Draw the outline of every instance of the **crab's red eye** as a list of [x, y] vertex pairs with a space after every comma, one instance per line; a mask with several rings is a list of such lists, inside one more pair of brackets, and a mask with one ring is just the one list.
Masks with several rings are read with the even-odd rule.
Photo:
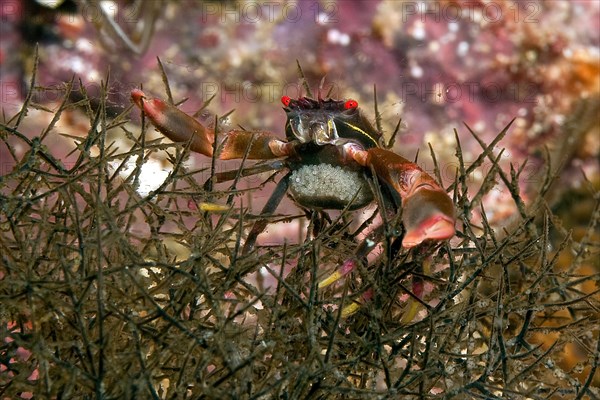
[[344, 104], [344, 109], [348, 110], [350, 109], [354, 109], [358, 107], [358, 102], [354, 100], [350, 99], [351, 100], [347, 100]]
[[291, 102], [291, 98], [288, 96], [282, 96], [281, 98], [281, 102], [282, 102], [284, 106], [288, 107], [289, 106]]

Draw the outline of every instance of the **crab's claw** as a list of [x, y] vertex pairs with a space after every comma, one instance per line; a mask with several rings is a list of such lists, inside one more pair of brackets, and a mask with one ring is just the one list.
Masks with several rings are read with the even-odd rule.
[[406, 231], [402, 244], [406, 249], [416, 246], [427, 240], [445, 240], [453, 237], [455, 233], [455, 221], [454, 206], [452, 200], [433, 178], [426, 173], [417, 165], [390, 151], [379, 148], [365, 150], [353, 144], [345, 145], [345, 151], [357, 162], [366, 167], [373, 167], [379, 179], [383, 180], [393, 187], [402, 198], [403, 214], [403, 221]]
[[437, 188], [426, 187], [419, 189], [403, 199], [403, 220], [406, 230], [402, 243], [403, 247], [408, 248], [414, 247], [426, 240], [443, 240], [451, 238], [455, 235], [455, 228], [454, 209], [453, 204], [450, 198], [444, 191]]
[[165, 136], [175, 142], [190, 143], [190, 150], [211, 157], [213, 153], [214, 132], [200, 123], [196, 119], [180, 110], [176, 107], [165, 102], [159, 99], [151, 98], [147, 98], [144, 93], [138, 89], [134, 89], [131, 93], [131, 99], [146, 115], [151, 121], [154, 126]]
[[[144, 113], [161, 133], [174, 142], [183, 143], [189, 143], [190, 150], [212, 158], [215, 138], [214, 130], [207, 128], [194, 118], [175, 107], [159, 99], [153, 98], [147, 98], [141, 90], [135, 88], [131, 93], [131, 99]], [[292, 142], [288, 143], [277, 139], [271, 132], [255, 131], [232, 130], [223, 134], [221, 144], [217, 146], [220, 150], [218, 158], [225, 160], [244, 158], [264, 160], [293, 155], [296, 143]]]

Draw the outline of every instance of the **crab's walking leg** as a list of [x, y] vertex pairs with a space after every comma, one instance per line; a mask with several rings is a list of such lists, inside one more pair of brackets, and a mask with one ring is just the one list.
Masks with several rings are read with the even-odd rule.
[[214, 176], [216, 183], [221, 183], [231, 181], [235, 179], [239, 176], [244, 177], [255, 175], [266, 172], [281, 171], [285, 166], [284, 162], [279, 161], [274, 161], [264, 164], [254, 165], [249, 167], [245, 167], [241, 171], [238, 169], [234, 169], [226, 171], [219, 172], [215, 172]]
[[319, 282], [318, 287], [321, 289], [331, 285], [351, 272], [357, 267], [358, 260], [365, 258], [375, 247], [380, 242], [384, 232], [384, 225], [380, 225], [371, 231], [366, 238], [362, 240], [355, 252], [354, 257], [348, 259], [331, 274], [326, 278]]
[[[283, 198], [288, 189], [290, 173], [287, 173], [279, 182], [261, 212], [260, 216], [266, 216], [274, 213], [274, 212]], [[242, 252], [243, 256], [252, 250], [256, 242], [258, 235], [266, 228], [268, 221], [263, 218], [255, 222], [245, 242]]]
[[[356, 251], [354, 257], [348, 259], [330, 275], [318, 284], [319, 289], [324, 288], [334, 283], [348, 274], [357, 268], [359, 260], [365, 258], [383, 238], [385, 230], [383, 225], [379, 225], [361, 242]], [[422, 299], [424, 291], [424, 282], [420, 275], [429, 275], [431, 258], [427, 256], [420, 265], [419, 263], [412, 279], [412, 292], [406, 303], [406, 307], [401, 320], [402, 324], [407, 324], [413, 321], [421, 307], [421, 303], [418, 299]], [[341, 317], [345, 318], [355, 313], [363, 305], [372, 299], [373, 295], [373, 289], [371, 286], [361, 294], [360, 299], [354, 300], [348, 305], [343, 308], [341, 312]]]
[[[384, 225], [380, 225], [372, 231], [368, 235], [359, 245], [355, 252], [354, 257], [348, 259], [330, 275], [318, 283], [319, 290], [327, 287], [344, 277], [358, 267], [358, 260], [365, 258], [375, 247], [380, 241], [384, 233]], [[366, 302], [370, 301], [373, 295], [373, 288], [368, 288], [361, 296], [360, 301], [356, 300], [342, 309], [340, 317], [345, 318], [353, 314]]]
[[402, 244], [404, 248], [411, 248], [420, 244], [426, 240], [445, 240], [453, 237], [455, 233], [455, 218], [453, 201], [431, 176], [426, 173], [417, 165], [390, 151], [378, 148], [366, 150], [355, 144], [347, 144], [343, 147], [347, 154], [360, 164], [366, 167], [372, 167], [379, 178], [391, 185], [400, 195], [402, 199], [402, 218], [406, 231]]

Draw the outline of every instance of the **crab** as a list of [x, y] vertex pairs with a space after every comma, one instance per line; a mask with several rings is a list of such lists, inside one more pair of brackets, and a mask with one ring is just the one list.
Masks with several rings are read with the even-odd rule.
[[[401, 211], [401, 246], [410, 249], [425, 243], [434, 243], [452, 238], [455, 234], [455, 217], [453, 201], [437, 181], [416, 164], [386, 148], [381, 134], [362, 113], [356, 100], [348, 99], [342, 100], [305, 97], [294, 99], [284, 95], [281, 99], [287, 118], [285, 125], [285, 140], [270, 132], [235, 129], [220, 135], [219, 143], [215, 143], [215, 132], [178, 108], [159, 99], [147, 97], [140, 89], [131, 91], [132, 100], [162, 134], [175, 142], [185, 142], [191, 151], [223, 160], [237, 159], [274, 160], [267, 168], [288, 171], [280, 180], [261, 212], [262, 217], [273, 214], [286, 193], [301, 207], [312, 210], [325, 210], [360, 209], [380, 198], [396, 212]], [[357, 267], [356, 260], [369, 254], [381, 239], [387, 227], [379, 226], [368, 235], [358, 247], [356, 253], [319, 284], [320, 288], [328, 286]], [[267, 227], [267, 218], [256, 221], [245, 242], [242, 253], [247, 254], [254, 248], [258, 235]], [[414, 283], [414, 292], [422, 292], [422, 288]]]

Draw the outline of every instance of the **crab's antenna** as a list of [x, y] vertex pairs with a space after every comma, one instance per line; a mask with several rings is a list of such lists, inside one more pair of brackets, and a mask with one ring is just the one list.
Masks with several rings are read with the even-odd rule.
[[335, 86], [336, 85], [332, 84], [329, 89], [327, 93], [326, 98], [331, 98], [332, 96], [332, 94], [335, 88]]
[[379, 134], [383, 136], [382, 121], [382, 117], [380, 112], [379, 111], [378, 107], [377, 94], [376, 85], [373, 86], [374, 104], [374, 109], [376, 121], [376, 127], [379, 133]]
[[326, 76], [323, 76], [323, 77], [320, 82], [318, 89], [317, 97], [319, 102], [320, 102], [323, 100], [322, 97], [322, 91], [324, 88], [324, 87]]
[[300, 77], [302, 81], [302, 84], [307, 93], [307, 96], [312, 98], [313, 96], [309, 86], [302, 68], [300, 64], [299, 60], [296, 60], [298, 72]]

